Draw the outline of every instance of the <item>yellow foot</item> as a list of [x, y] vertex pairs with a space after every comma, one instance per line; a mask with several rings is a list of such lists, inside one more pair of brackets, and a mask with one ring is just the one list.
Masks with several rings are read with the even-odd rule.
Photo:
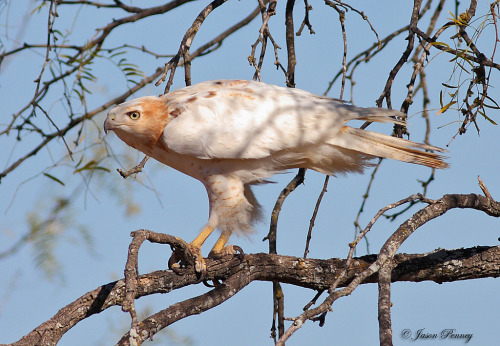
[[215, 251], [215, 249], [211, 250], [208, 256], [210, 258], [220, 258], [224, 256], [231, 255], [239, 255], [237, 256], [241, 258], [239, 259], [243, 259], [244, 255], [242, 248], [236, 245], [229, 245], [221, 249], [221, 251]]
[[203, 280], [206, 275], [207, 267], [204, 259], [201, 254], [201, 248], [190, 244], [186, 243], [182, 240], [183, 246], [175, 249], [170, 258], [168, 262], [169, 268], [178, 274], [182, 274], [181, 271], [182, 266], [189, 265], [193, 265], [195, 271], [198, 276], [199, 281]]

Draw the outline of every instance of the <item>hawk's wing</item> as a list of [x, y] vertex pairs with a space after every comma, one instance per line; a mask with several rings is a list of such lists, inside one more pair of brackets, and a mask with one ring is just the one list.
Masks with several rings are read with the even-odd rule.
[[332, 99], [318, 96], [301, 90], [286, 88], [250, 81], [221, 80], [201, 83], [166, 95], [168, 107], [175, 116], [166, 126], [161, 139], [168, 148], [178, 153], [205, 159], [223, 159], [234, 158], [253, 159], [266, 157], [275, 152], [285, 150], [296, 151], [302, 147], [317, 144], [330, 144], [338, 145], [337, 141], [342, 141], [342, 128], [347, 121], [355, 119], [389, 122], [396, 122], [386, 110], [353, 107]]

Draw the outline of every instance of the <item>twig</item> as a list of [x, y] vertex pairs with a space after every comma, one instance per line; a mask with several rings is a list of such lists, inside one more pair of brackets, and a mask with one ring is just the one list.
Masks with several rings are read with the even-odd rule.
[[35, 108], [35, 102], [39, 95], [40, 86], [41, 80], [48, 63], [50, 62], [50, 57], [49, 59], [51, 48], [51, 38], [53, 37], [54, 27], [55, 18], [58, 17], [57, 10], [57, 4], [55, 0], [51, 0], [50, 2], [48, 14], [47, 33], [47, 39], [45, 57], [43, 65], [40, 72], [39, 76], [35, 79], [36, 87], [33, 99], [32, 99], [31, 103]]
[[138, 165], [137, 165], [131, 169], [126, 171], [125, 172], [118, 168], [117, 170], [120, 175], [125, 179], [130, 175], [140, 173], [144, 167], [146, 163], [149, 158], [149, 156], [145, 156]]
[[341, 2], [343, 1], [335, 0], [331, 1], [329, 0], [325, 0], [325, 4], [326, 4], [331, 7], [335, 8], [337, 7], [335, 3], [336, 3], [347, 10], [348, 9], [359, 14], [362, 18], [364, 20], [367, 22], [371, 30], [375, 35], [377, 39], [378, 45], [378, 49], [381, 49], [381, 43], [377, 32], [363, 11], [360, 11], [348, 4]]
[[[387, 104], [387, 108], [392, 109], [391, 98], [391, 92], [392, 84], [396, 76], [401, 68], [408, 59], [413, 49], [415, 36], [415, 29], [417, 27], [422, 0], [415, 0], [409, 27], [409, 32], [407, 37], [408, 43], [406, 48], [398, 62], [390, 72], [383, 91], [379, 98], [375, 101], [378, 107], [382, 107], [382, 103], [385, 98]], [[401, 137], [401, 133], [398, 134], [398, 136]]]
[[493, 199], [486, 186], [483, 182], [479, 175], [478, 177], [478, 182], [479, 186], [483, 192], [485, 196], [489, 199]]
[[[369, 181], [366, 189], [365, 192], [362, 197], [362, 202], [358, 211], [356, 218], [354, 222], [355, 231], [354, 234], [354, 238], [356, 239], [358, 235], [358, 230], [359, 230], [361, 234], [361, 227], [359, 223], [360, 218], [362, 213], [364, 212], [364, 208], [367, 201], [368, 200], [370, 191], [377, 172], [383, 160], [382, 158], [379, 158], [379, 160], [375, 166], [370, 176], [370, 180]], [[370, 253], [368, 240], [365, 237], [366, 243], [367, 253]]]
[[120, 8], [128, 12], [136, 13], [139, 12], [143, 11], [144, 9], [123, 4], [121, 1], [115, 0], [114, 1], [115, 4], [107, 4], [103, 3], [84, 0], [77, 0], [73, 1], [65, 0], [58, 0], [59, 5], [87, 5], [94, 6], [98, 8]]
[[324, 293], [324, 290], [319, 290], [316, 294], [307, 305], [304, 306], [303, 310], [305, 311], [309, 309], [312, 305], [315, 305], [320, 296]]
[[[276, 14], [275, 8], [278, 1], [271, 1], [266, 11], [266, 7], [267, 1], [262, 0], [258, 0], [259, 6], [260, 11], [262, 19], [262, 23], [258, 33], [258, 37], [254, 44], [251, 45], [251, 52], [248, 58], [249, 64], [255, 68], [255, 71], [253, 79], [261, 81], [260, 73], [264, 58], [267, 44], [267, 40], [271, 35], [268, 27], [268, 23], [271, 17]], [[261, 51], [258, 64], [256, 63], [255, 54], [257, 47], [261, 43]], [[275, 45], [274, 40], [273, 43], [275, 50], [280, 48], [279, 46]]]
[[[279, 215], [283, 204], [288, 195], [296, 189], [299, 185], [303, 183], [306, 169], [300, 168], [297, 174], [281, 192], [276, 202], [271, 215], [270, 229], [268, 235], [263, 240], [269, 240], [269, 254], [277, 254], [277, 228]], [[278, 325], [279, 338], [284, 334], [284, 303], [283, 292], [278, 281], [275, 285], [273, 281], [273, 318], [271, 332], [272, 336], [276, 334], [275, 329], [276, 323]], [[278, 323], [275, 322], [278, 317]]]
[[326, 174], [323, 187], [318, 197], [312, 217], [311, 216], [308, 232], [306, 239], [306, 244], [304, 252], [304, 258], [306, 258], [308, 253], [309, 253], [309, 247], [310, 241], [312, 237], [312, 230], [314, 226], [315, 220], [317, 216], [322, 199], [324, 195], [327, 191], [328, 184], [330, 176]]
[[309, 6], [308, 0], [304, 0], [305, 12], [303, 21], [299, 29], [296, 34], [298, 36], [300, 36], [304, 27], [307, 26], [310, 34], [315, 34], [315, 32], [313, 29], [309, 19], [309, 11], [313, 10], [312, 6], [310, 4]]

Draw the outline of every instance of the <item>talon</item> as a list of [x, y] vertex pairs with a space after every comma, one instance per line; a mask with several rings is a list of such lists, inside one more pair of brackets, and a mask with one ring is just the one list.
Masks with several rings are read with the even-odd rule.
[[238, 256], [242, 261], [244, 257], [244, 253], [242, 249], [242, 248], [236, 245], [229, 245], [225, 247], [220, 251], [214, 251], [214, 249], [209, 253], [208, 257], [211, 258], [220, 258], [224, 256], [230, 255], [234, 255]]
[[202, 257], [200, 248], [194, 245], [186, 243], [182, 241], [183, 245], [184, 246], [175, 248], [171, 256], [168, 261], [168, 265], [169, 269], [173, 270], [177, 274], [182, 275], [186, 274], [180, 269], [186, 265], [192, 265], [194, 268], [198, 278], [197, 282], [201, 282], [206, 276], [207, 268], [204, 258]]
[[211, 284], [207, 281], [209, 280], [203, 280], [203, 284], [207, 287], [212, 288], [218, 287], [222, 285], [224, 285], [224, 283], [222, 283], [218, 280], [216, 279], [214, 279], [212, 280], [213, 284]]
[[182, 256], [181, 251], [180, 249], [175, 249], [172, 254], [168, 261], [168, 268], [172, 270], [177, 274], [181, 274], [181, 272], [180, 271], [181, 267], [180, 263], [179, 263], [184, 256]]
[[240, 246], [234, 245], [233, 244], [234, 251], [235, 249], [235, 255], [241, 260], [239, 261], [243, 261], [245, 255], [244, 252]]

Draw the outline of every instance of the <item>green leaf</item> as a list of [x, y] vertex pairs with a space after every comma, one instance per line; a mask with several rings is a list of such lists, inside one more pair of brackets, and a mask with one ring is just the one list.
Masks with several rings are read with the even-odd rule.
[[74, 174], [87, 170], [102, 170], [108, 172], [110, 172], [110, 170], [104, 167], [97, 166], [97, 162], [95, 160], [91, 160], [82, 167], [75, 170], [73, 173]]
[[457, 101], [452, 101], [440, 109], [436, 115], [439, 115], [445, 112], [449, 109], [450, 105], [451, 107], [452, 105], [457, 103]]
[[432, 42], [429, 44], [434, 45], [440, 45], [445, 47], [449, 50], [451, 50], [451, 49], [449, 45], [443, 42]]
[[36, 7], [35, 7], [31, 13], [32, 14], [34, 14], [36, 12], [40, 12], [43, 7], [45, 7], [47, 3], [45, 2], [43, 2], [43, 3]]
[[[126, 51], [119, 51], [115, 53], [114, 52], [111, 56], [110, 54], [110, 58], [114, 58], [115, 57], [126, 53]], [[122, 60], [124, 60], [123, 58]]]
[[84, 156], [82, 155], [80, 159], [76, 165], [75, 168], [78, 168], [81, 164], [83, 162]]
[[487, 120], [494, 125], [497, 125], [497, 123], [487, 116], [486, 115], [484, 112], [480, 111], [478, 112]]
[[487, 95], [483, 94], [481, 95], [483, 95], [489, 100], [495, 104], [495, 106], [491, 106], [489, 105], [483, 104], [484, 106], [492, 109], [500, 109], [500, 107], [498, 103], [493, 99]]
[[49, 178], [62, 185], [63, 186], [65, 186], [65, 184], [59, 179], [52, 175], [47, 173], [43, 173], [44, 175], [45, 176]]
[[470, 72], [461, 64], [457, 61], [456, 63], [461, 69], [462, 67], [462, 70], [468, 74], [470, 74]]

